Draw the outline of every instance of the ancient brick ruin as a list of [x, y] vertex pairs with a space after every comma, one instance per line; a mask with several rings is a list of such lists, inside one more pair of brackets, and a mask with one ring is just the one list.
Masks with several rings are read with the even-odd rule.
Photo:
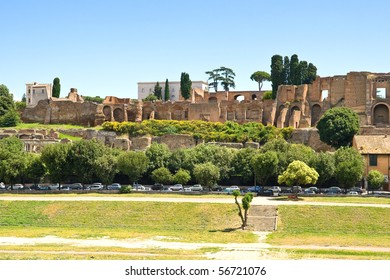
[[36, 107], [25, 109], [22, 118], [24, 122], [55, 123], [68, 123], [89, 126], [98, 125], [105, 121], [131, 121], [135, 122], [148, 119], [169, 120], [203, 120], [216, 122], [235, 121], [239, 123], [252, 122], [260, 122], [266, 125], [274, 125], [278, 127], [291, 126], [295, 128], [304, 128], [313, 127], [326, 110], [333, 107], [344, 106], [351, 108], [359, 115], [361, 125], [385, 126], [390, 124], [390, 99], [387, 95], [390, 90], [390, 74], [362, 72], [351, 72], [346, 75], [321, 78], [317, 77], [313, 84], [296, 86], [292, 85], [284, 85], [279, 87], [276, 100], [262, 100], [263, 92], [257, 91], [206, 92], [198, 89], [194, 89], [190, 100], [146, 102], [111, 96], [107, 96], [102, 105], [91, 102], [84, 102], [77, 94], [77, 90], [72, 89], [69, 98], [41, 100]]

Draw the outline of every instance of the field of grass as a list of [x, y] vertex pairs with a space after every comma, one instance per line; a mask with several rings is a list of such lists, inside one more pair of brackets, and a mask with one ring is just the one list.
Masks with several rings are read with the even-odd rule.
[[343, 196], [337, 197], [339, 196], [331, 197], [322, 197], [316, 196], [318, 197], [304, 197], [300, 198], [304, 201], [311, 202], [326, 202], [347, 203], [351, 203], [372, 204], [390, 204], [390, 198], [388, 197], [383, 197], [363, 196], [359, 196], [353, 197], [347, 196]]
[[277, 245], [307, 245], [330, 246], [345, 246], [390, 247], [390, 208], [362, 207], [336, 206], [338, 207], [324, 206], [306, 206], [278, 206], [279, 211], [278, 230], [270, 235], [267, 241], [272, 244]]
[[120, 239], [129, 238], [149, 239], [158, 236], [164, 236], [167, 240], [187, 242], [214, 242], [218, 243], [243, 242], [256, 242], [257, 236], [249, 231], [233, 230], [240, 227], [240, 222], [235, 204], [181, 203], [143, 202], [103, 201], [71, 201], [67, 202], [61, 201], [52, 202], [42, 201], [0, 201], [0, 236], [37, 237], [52, 235], [68, 238], [97, 238], [107, 236]]
[[[257, 242], [259, 236], [249, 231], [236, 230], [240, 224], [235, 204], [199, 203], [97, 201], [0, 201], [0, 236], [21, 237], [44, 237], [50, 235], [65, 238], [81, 239], [96, 238], [126, 239], [130, 238], [139, 240], [161, 238], [165, 241], [207, 243], [250, 243]], [[390, 208], [339, 206], [279, 205], [278, 230], [268, 235], [267, 242], [275, 247], [268, 251], [269, 258], [291, 259], [390, 259], [390, 252], [372, 251], [375, 247], [390, 248]], [[0, 246], [0, 259], [130, 259], [205, 259], [204, 252], [217, 252], [219, 248], [183, 250], [155, 248], [133, 249], [114, 247], [79, 247], [63, 244], [45, 244], [43, 245], [16, 245]], [[317, 246], [328, 247], [326, 250]], [[354, 246], [362, 248], [355, 250]]]
[[[84, 129], [87, 127], [77, 125], [65, 124], [49, 124], [31, 123], [21, 123], [14, 127], [10, 127], [8, 128], [18, 129], [16, 130], [23, 129], [49, 129], [47, 130], [54, 129], [52, 130], [61, 129]], [[97, 129], [101, 129], [100, 125], [99, 127], [92, 127], [90, 128]]]

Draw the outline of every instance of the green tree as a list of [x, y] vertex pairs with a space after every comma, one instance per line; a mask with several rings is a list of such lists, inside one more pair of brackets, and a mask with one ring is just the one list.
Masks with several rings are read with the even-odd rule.
[[153, 95], [154, 93], [154, 97], [155, 95], [157, 99], [160, 100], [162, 99], [162, 88], [159, 83], [160, 82], [157, 82], [154, 88]]
[[212, 187], [212, 186], [216, 184], [219, 181], [220, 177], [220, 169], [216, 166], [209, 162], [205, 163], [195, 165], [193, 171], [196, 182], [197, 182], [202, 185], [209, 188], [210, 191]]
[[191, 94], [192, 85], [192, 81], [190, 80], [189, 75], [188, 73], [182, 72], [181, 74], [180, 85], [180, 89], [182, 97], [186, 100], [190, 98]]
[[285, 56], [283, 62], [283, 75], [282, 73], [283, 81], [282, 85], [283, 84], [288, 85], [286, 84], [291, 84], [290, 69], [290, 60], [288, 56]]
[[317, 70], [316, 66], [315, 66], [311, 63], [309, 63], [307, 70], [307, 76], [303, 82], [305, 84], [312, 84], [316, 78], [317, 76]]
[[167, 78], [165, 82], [164, 93], [164, 99], [165, 101], [169, 101], [170, 99], [170, 92], [168, 79]]
[[1, 84], [0, 87], [0, 127], [7, 127], [14, 126], [20, 122], [20, 118], [18, 113], [16, 112], [14, 103], [13, 96], [14, 95], [10, 94], [8, 89], [5, 85]]
[[24, 146], [23, 142], [19, 139], [15, 137], [8, 137], [0, 140], [0, 178], [10, 184], [12, 188], [17, 179], [21, 179], [26, 170], [27, 164], [26, 152], [24, 150]]
[[[238, 190], [234, 190], [233, 193], [232, 193], [235, 199], [235, 204], [237, 205], [239, 213], [238, 213], [241, 219], [242, 224], [241, 227], [243, 230], [247, 227], [248, 217], [248, 212], [251, 205], [249, 204], [252, 202], [253, 198], [253, 194], [251, 193], [246, 193], [244, 197], [242, 199], [242, 208], [237, 199], [237, 198], [240, 194], [240, 191]], [[244, 213], [242, 213], [242, 209], [244, 209]]]
[[40, 155], [31, 153], [26, 153], [27, 159], [27, 163], [25, 175], [27, 180], [31, 182], [35, 185], [36, 185], [41, 182], [41, 181], [45, 175], [46, 175], [47, 171], [45, 164], [42, 162], [41, 157]]
[[324, 186], [325, 183], [329, 180], [334, 177], [335, 169], [335, 162], [334, 155], [330, 153], [325, 152], [321, 152], [316, 154], [312, 161], [310, 165], [318, 172], [319, 176], [317, 183], [320, 187]]
[[68, 169], [73, 178], [80, 182], [84, 184], [91, 183], [93, 179], [96, 174], [95, 169], [95, 162], [98, 158], [103, 156], [106, 148], [102, 143], [94, 139], [92, 140], [84, 140], [78, 141], [72, 144], [69, 150], [68, 155]]
[[168, 168], [162, 167], [161, 167], [154, 170], [153, 171], [151, 175], [153, 181], [157, 183], [168, 184], [172, 183], [173, 179], [173, 177], [171, 173]]
[[298, 55], [294, 54], [291, 56], [290, 63], [290, 77], [289, 79], [290, 83], [288, 84], [296, 85], [300, 85], [301, 83], [301, 76], [300, 72]]
[[85, 100], [83, 101], [96, 102], [94, 103], [102, 104], [104, 100], [104, 98], [102, 98], [99, 96], [92, 97], [88, 96], [83, 96], [81, 97]]
[[144, 154], [146, 153], [142, 152], [129, 151], [127, 152], [123, 152], [119, 155], [118, 160], [118, 167], [119, 171], [125, 175], [127, 175], [130, 181], [130, 182], [134, 182], [138, 180], [147, 170], [149, 158]]
[[148, 96], [141, 100], [146, 101], [153, 101], [157, 100], [157, 97], [153, 94], [149, 94]]
[[234, 154], [231, 165], [232, 165], [233, 171], [233, 175], [238, 176], [241, 178], [242, 183], [247, 184], [253, 182], [254, 176], [253, 168], [252, 167], [251, 162], [253, 157], [257, 154], [258, 154], [258, 150], [257, 149], [249, 148], [243, 148], [245, 149], [240, 149]]
[[60, 97], [60, 93], [61, 89], [60, 80], [57, 76], [53, 81], [52, 96], [58, 98]]
[[272, 151], [266, 151], [268, 152], [258, 154], [252, 159], [251, 164], [255, 173], [256, 177], [257, 180], [264, 186], [269, 178], [278, 174], [274, 171], [276, 171], [279, 162], [278, 157], [276, 152]]
[[116, 155], [107, 149], [103, 154], [103, 155], [95, 159], [93, 163], [93, 165], [94, 173], [99, 180], [106, 186], [112, 183], [114, 179], [116, 174], [119, 172], [118, 167], [118, 160]]
[[368, 190], [377, 190], [381, 188], [385, 182], [385, 178], [383, 174], [377, 170], [370, 170], [367, 177], [368, 186]]
[[48, 176], [52, 183], [58, 183], [59, 185], [69, 179], [68, 156], [71, 144], [50, 144], [52, 145], [47, 145], [43, 147], [41, 154], [41, 160], [45, 165], [48, 171]]
[[288, 168], [283, 173], [283, 174], [278, 176], [278, 184], [285, 184], [290, 187], [294, 185], [303, 185], [314, 184], [317, 182], [319, 175], [315, 169], [310, 167], [303, 162], [296, 160], [289, 164]]
[[320, 140], [330, 145], [335, 148], [338, 148], [344, 146], [350, 146], [352, 142], [353, 137], [359, 130], [359, 119], [358, 115], [349, 108], [345, 107], [338, 107], [327, 110], [318, 122], [316, 126], [319, 132]]
[[165, 144], [152, 143], [150, 147], [145, 151], [145, 154], [148, 158], [148, 167], [147, 174], [149, 175], [155, 170], [161, 167], [168, 167], [169, 165], [170, 158], [172, 154], [167, 145]]
[[270, 74], [266, 72], [262, 71], [257, 71], [253, 73], [250, 78], [252, 81], [256, 81], [258, 84], [259, 91], [261, 91], [263, 84], [264, 81], [269, 81], [271, 78]]
[[173, 179], [174, 182], [179, 184], [183, 184], [183, 185], [189, 182], [191, 178], [190, 172], [184, 169], [180, 169], [174, 174]]
[[235, 84], [234, 80], [235, 74], [233, 70], [229, 68], [223, 66], [219, 68], [219, 72], [221, 76], [221, 84], [226, 92], [228, 92], [230, 87], [235, 88]]
[[271, 72], [272, 92], [272, 98], [274, 99], [276, 98], [279, 85], [282, 85], [285, 78], [283, 76], [283, 60], [282, 56], [278, 55], [274, 55], [271, 59]]
[[337, 180], [341, 187], [347, 189], [353, 187], [362, 179], [364, 171], [364, 161], [361, 155], [355, 149], [346, 147], [340, 147], [335, 153], [335, 176]]
[[[209, 75], [208, 82], [209, 80], [209, 88], [213, 87], [216, 93], [218, 90], [218, 85], [222, 78], [220, 73], [220, 69], [215, 69], [213, 70], [204, 72], [208, 75]], [[210, 81], [211, 79], [211, 83]]]

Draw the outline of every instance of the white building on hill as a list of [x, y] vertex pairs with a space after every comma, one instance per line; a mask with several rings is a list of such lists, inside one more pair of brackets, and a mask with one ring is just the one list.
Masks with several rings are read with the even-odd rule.
[[48, 99], [52, 97], [52, 84], [41, 84], [34, 82], [32, 83], [26, 83], [26, 104], [27, 106], [32, 107], [36, 106], [40, 100], [44, 100]]
[[[138, 100], [141, 100], [147, 97], [148, 95], [153, 94], [154, 88], [157, 82], [139, 82], [138, 85]], [[180, 81], [175, 81], [171, 82], [169, 81], [170, 100], [175, 101], [179, 100], [180, 98]], [[192, 89], [200, 89], [204, 91], [208, 91], [208, 83], [201, 81], [192, 81]], [[164, 93], [165, 81], [161, 82], [159, 80], [159, 84], [162, 88], [162, 95], [164, 99]]]

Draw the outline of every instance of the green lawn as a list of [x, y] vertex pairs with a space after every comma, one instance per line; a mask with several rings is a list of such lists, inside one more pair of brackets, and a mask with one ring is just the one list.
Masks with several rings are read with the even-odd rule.
[[268, 242], [275, 245], [309, 245], [332, 246], [355, 246], [390, 247], [390, 208], [362, 207], [347, 207], [339, 206], [335, 207], [327, 206], [279, 206], [279, 211], [278, 230], [268, 236]]
[[158, 236], [164, 236], [167, 240], [187, 242], [214, 242], [218, 243], [241, 242], [257, 242], [257, 236], [249, 231], [233, 230], [240, 227], [240, 222], [235, 204], [181, 203], [145, 202], [99, 201], [71, 201], [67, 202], [61, 201], [50, 202], [44, 201], [0, 201], [0, 236], [15, 236], [34, 237], [50, 235], [71, 238], [84, 238], [108, 236], [112, 238], [139, 238], [146, 239]]

